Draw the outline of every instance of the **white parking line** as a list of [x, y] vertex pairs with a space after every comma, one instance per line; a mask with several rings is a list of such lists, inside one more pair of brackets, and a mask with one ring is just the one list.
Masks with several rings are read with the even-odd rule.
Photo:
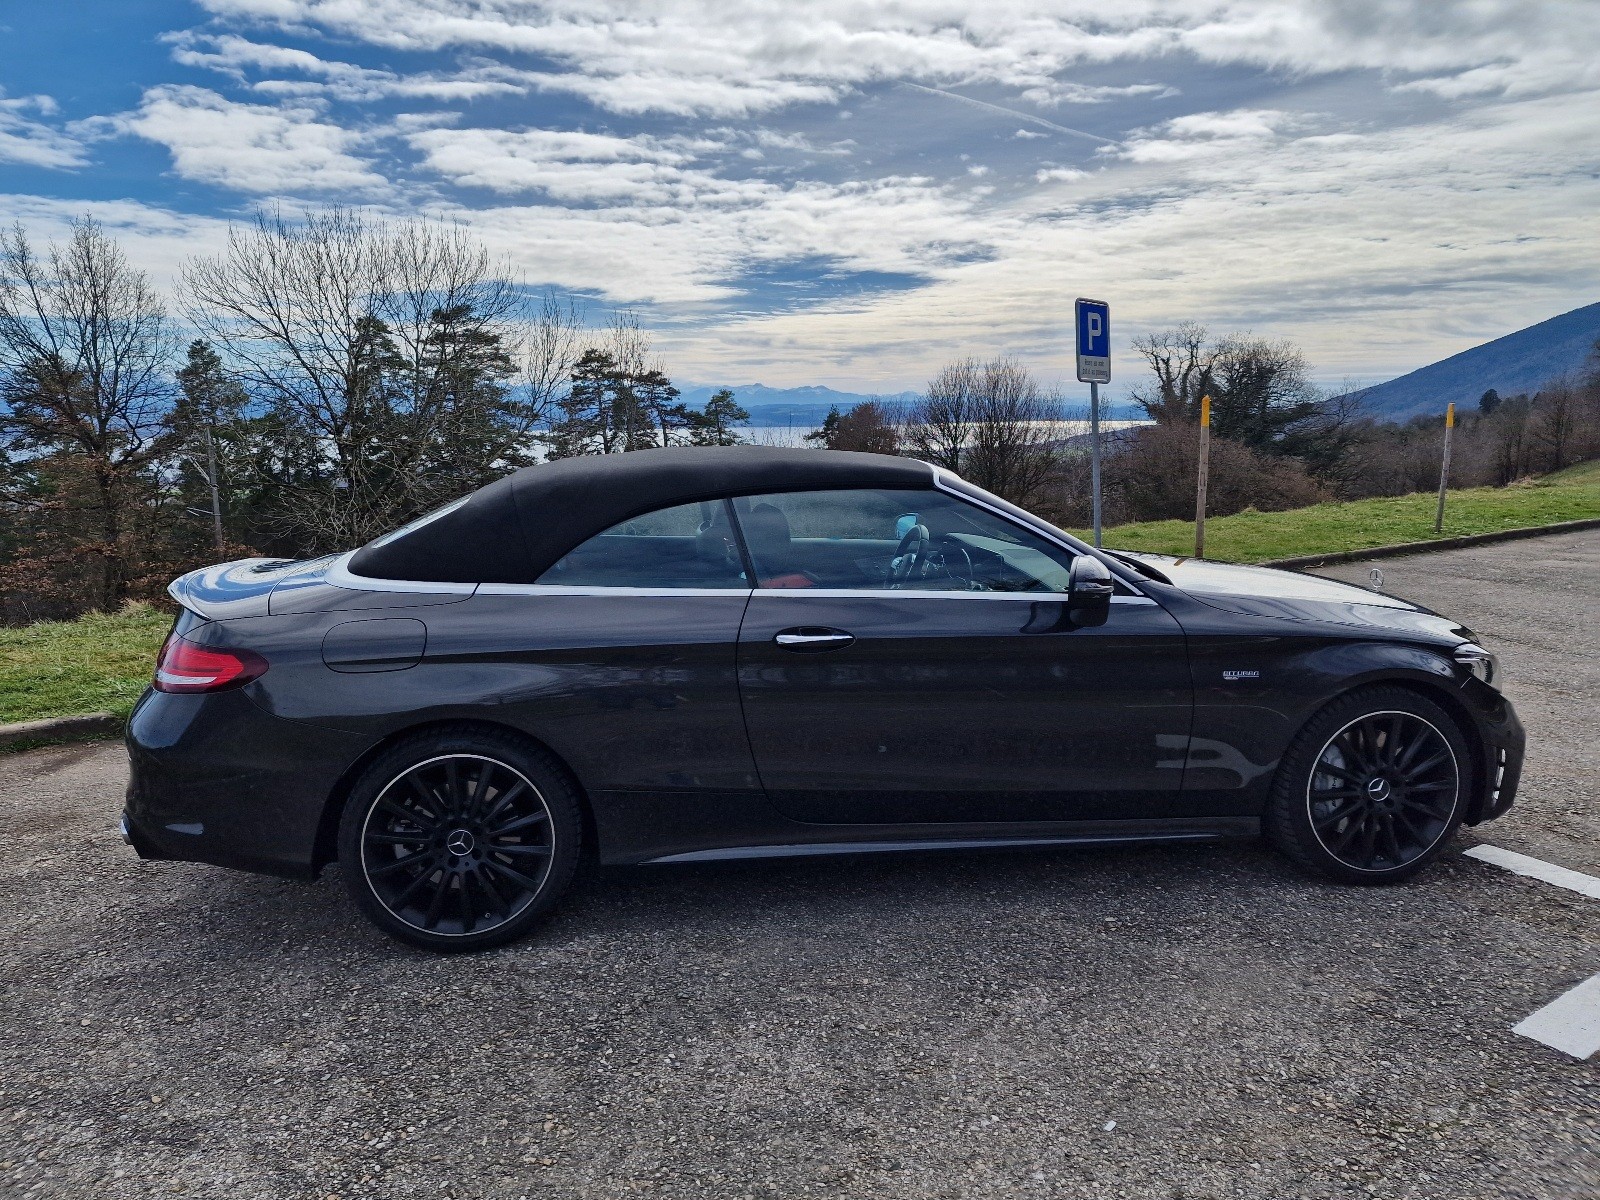
[[1530, 877], [1600, 900], [1600, 878], [1488, 844], [1478, 844], [1464, 851], [1466, 856], [1490, 863], [1517, 874]]
[[[1513, 1027], [1511, 1031], [1581, 1060], [1585, 1060], [1600, 1050], [1600, 975], [1596, 975], [1575, 986]], [[1503, 868], [1593, 898], [1600, 899], [1600, 878], [1488, 844], [1479, 844], [1465, 850], [1466, 855]]]
[[1580, 1060], [1586, 1059], [1600, 1050], [1600, 975], [1596, 975], [1574, 987], [1512, 1028], [1513, 1032], [1532, 1039]]

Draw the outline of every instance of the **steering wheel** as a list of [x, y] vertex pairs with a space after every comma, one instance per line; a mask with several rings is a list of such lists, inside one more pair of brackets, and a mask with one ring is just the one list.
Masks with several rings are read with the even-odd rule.
[[[938, 539], [940, 546], [937, 556], [942, 563], [945, 573], [952, 579], [964, 585], [962, 590], [972, 591], [989, 590], [977, 582], [975, 569], [972, 557], [967, 548], [957, 539], [947, 534]], [[950, 550], [956, 551], [964, 568], [964, 573], [957, 569]]]
[[919, 577], [929, 560], [931, 539], [927, 527], [919, 523], [912, 526], [901, 538], [886, 574], [886, 586], [897, 589], [910, 579]]

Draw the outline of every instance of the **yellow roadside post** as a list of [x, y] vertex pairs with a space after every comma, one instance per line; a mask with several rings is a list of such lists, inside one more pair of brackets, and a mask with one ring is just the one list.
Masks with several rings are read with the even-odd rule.
[[1451, 458], [1451, 446], [1454, 423], [1454, 406], [1453, 402], [1448, 405], [1446, 418], [1441, 470], [1434, 530], [1437, 533], [1442, 532], [1442, 527]]
[[1195, 558], [1204, 559], [1204, 532], [1207, 498], [1211, 412], [1211, 399], [1209, 395], [1203, 395], [1201, 402], [1200, 430], [1196, 509]]

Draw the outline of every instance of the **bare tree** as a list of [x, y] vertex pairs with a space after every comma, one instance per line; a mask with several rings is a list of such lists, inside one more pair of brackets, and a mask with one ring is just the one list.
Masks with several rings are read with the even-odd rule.
[[1569, 377], [1559, 377], [1548, 382], [1533, 400], [1531, 437], [1544, 452], [1544, 470], [1551, 472], [1561, 470], [1573, 460], [1571, 451], [1578, 431], [1581, 386]]
[[1193, 322], [1183, 322], [1173, 329], [1134, 337], [1133, 347], [1149, 364], [1153, 379], [1134, 388], [1129, 395], [1153, 421], [1164, 422], [1198, 419], [1201, 398], [1213, 390], [1218, 348], [1210, 344], [1206, 326]]
[[922, 397], [910, 405], [905, 415], [903, 440], [905, 453], [957, 473], [962, 472], [963, 456], [973, 441], [977, 419], [984, 368], [976, 358], [968, 358], [945, 365], [928, 384]]
[[[519, 293], [484, 248], [459, 226], [422, 220], [391, 224], [371, 221], [354, 210], [333, 207], [293, 223], [280, 212], [259, 214], [252, 225], [232, 228], [223, 254], [193, 260], [183, 276], [192, 321], [224, 352], [236, 374], [290, 426], [319, 447], [327, 468], [280, 484], [289, 498], [281, 519], [315, 549], [359, 542], [520, 462], [549, 395], [515, 398], [503, 384], [514, 376]], [[537, 377], [546, 388], [571, 348], [566, 315], [547, 309]]]
[[586, 333], [582, 308], [573, 300], [560, 298], [552, 291], [545, 291], [531, 315], [519, 347], [520, 380], [537, 423], [547, 422], [553, 406], [569, 385], [573, 369], [583, 353]]
[[979, 486], [1016, 503], [1026, 504], [1050, 477], [1057, 463], [1061, 406], [1059, 398], [1045, 391], [1031, 372], [1013, 360], [998, 357], [984, 364], [980, 379], [978, 412], [964, 476]]
[[1027, 369], [1012, 359], [1002, 357], [983, 362], [968, 358], [945, 366], [929, 384], [926, 393], [904, 411], [903, 443], [908, 453], [960, 473], [964, 478], [1015, 503], [1030, 502], [1056, 471], [1061, 455], [1061, 406], [1059, 398], [1045, 390]]
[[143, 273], [131, 267], [119, 247], [91, 220], [75, 221], [65, 246], [51, 245], [41, 259], [20, 226], [0, 235], [0, 378], [6, 404], [0, 427], [7, 452], [33, 457], [50, 456], [86, 479], [91, 537], [74, 548], [98, 564], [92, 604], [103, 609], [117, 606], [129, 595], [131, 518], [143, 476], [158, 459], [170, 437], [166, 421], [173, 393], [167, 371], [177, 346], [164, 307]]

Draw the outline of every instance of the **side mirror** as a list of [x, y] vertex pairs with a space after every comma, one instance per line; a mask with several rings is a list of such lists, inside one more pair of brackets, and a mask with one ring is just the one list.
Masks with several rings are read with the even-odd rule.
[[1113, 578], [1105, 565], [1090, 555], [1079, 555], [1073, 559], [1070, 569], [1068, 593], [1068, 615], [1071, 622], [1077, 627], [1090, 627], [1103, 625], [1109, 617], [1110, 603], [1114, 590]]

